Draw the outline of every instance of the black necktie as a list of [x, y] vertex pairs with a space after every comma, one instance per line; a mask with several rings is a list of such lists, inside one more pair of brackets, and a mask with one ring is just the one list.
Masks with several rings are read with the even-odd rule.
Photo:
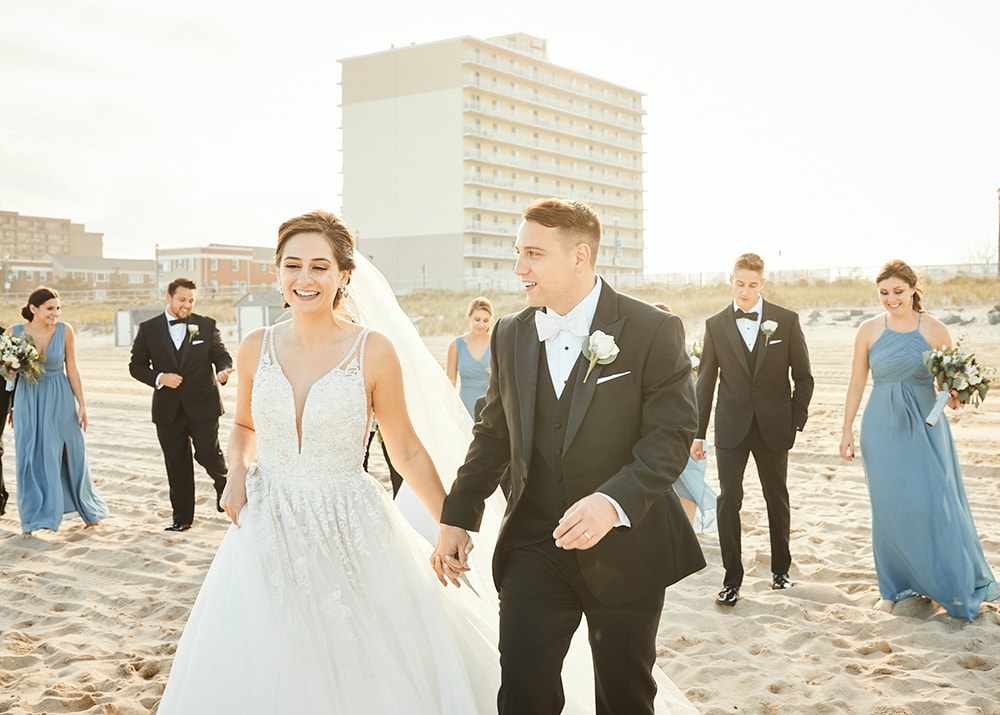
[[758, 312], [754, 311], [750, 312], [746, 312], [740, 309], [735, 309], [735, 315], [736, 319], [744, 318], [749, 320], [756, 321], [758, 317]]
[[188, 322], [187, 319], [169, 319], [168, 322], [170, 326], [173, 326], [179, 324], [185, 324]]

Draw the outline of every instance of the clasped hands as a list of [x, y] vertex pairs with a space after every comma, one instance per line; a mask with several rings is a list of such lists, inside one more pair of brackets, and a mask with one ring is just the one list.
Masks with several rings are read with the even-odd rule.
[[[556, 547], [564, 549], [590, 549], [602, 540], [618, 521], [618, 514], [608, 499], [598, 494], [591, 494], [576, 502], [563, 515], [553, 533]], [[466, 529], [441, 523], [437, 543], [430, 559], [431, 567], [444, 587], [450, 582], [459, 588], [460, 577], [470, 570], [468, 558], [474, 546]]]

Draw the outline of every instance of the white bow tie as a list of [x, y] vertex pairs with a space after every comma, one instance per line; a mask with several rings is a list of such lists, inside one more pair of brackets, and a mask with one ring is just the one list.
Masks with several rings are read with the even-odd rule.
[[582, 338], [586, 337], [589, 333], [589, 327], [584, 316], [580, 315], [570, 316], [561, 316], [551, 312], [543, 312], [539, 310], [535, 314], [535, 323], [538, 335], [539, 341], [548, 341], [554, 339], [560, 332], [565, 331]]

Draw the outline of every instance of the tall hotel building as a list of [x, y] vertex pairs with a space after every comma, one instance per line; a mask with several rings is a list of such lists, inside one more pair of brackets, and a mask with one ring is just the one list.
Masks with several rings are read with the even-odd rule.
[[586, 200], [599, 212], [604, 229], [597, 270], [619, 286], [640, 282], [643, 271], [643, 204], [642, 93], [550, 63], [545, 40], [520, 33], [485, 40], [463, 37], [338, 60], [342, 65], [343, 217], [357, 234], [359, 250], [371, 258], [398, 292], [424, 287], [482, 291], [516, 289], [513, 246], [522, 211], [534, 199], [551, 196]]

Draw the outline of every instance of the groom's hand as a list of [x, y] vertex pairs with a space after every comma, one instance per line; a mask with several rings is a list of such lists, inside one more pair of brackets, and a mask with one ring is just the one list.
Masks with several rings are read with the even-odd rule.
[[470, 569], [468, 565], [468, 555], [474, 546], [467, 531], [461, 528], [441, 523], [439, 530], [439, 538], [434, 552], [431, 557], [431, 566], [442, 585], [446, 587], [449, 581], [456, 587], [460, 587], [459, 577]]
[[618, 514], [608, 499], [599, 494], [591, 494], [576, 502], [565, 512], [553, 534], [556, 546], [565, 549], [589, 549], [596, 545], [614, 526], [618, 520]]

